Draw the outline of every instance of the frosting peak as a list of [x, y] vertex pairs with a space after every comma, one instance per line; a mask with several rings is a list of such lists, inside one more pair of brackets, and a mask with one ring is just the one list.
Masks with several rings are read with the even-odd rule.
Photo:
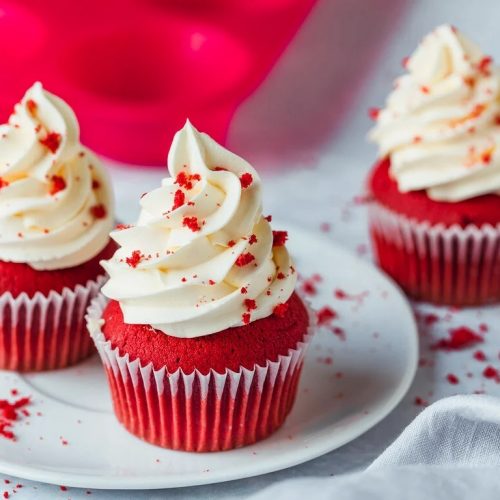
[[35, 269], [57, 269], [76, 266], [92, 258], [102, 250], [109, 240], [109, 232], [113, 223], [113, 202], [110, 182], [98, 159], [79, 143], [79, 127], [73, 111], [59, 98], [45, 91], [40, 83], [35, 83], [16, 106], [7, 124], [0, 125], [0, 260], [27, 263]]
[[500, 73], [493, 63], [491, 57], [485, 56], [477, 46], [452, 27], [444, 24], [425, 37], [405, 65], [408, 73], [396, 79], [394, 91], [387, 98], [386, 107], [377, 115], [377, 123], [370, 133], [370, 138], [378, 144], [381, 156], [391, 156], [391, 172], [402, 192], [426, 189], [429, 197], [436, 200], [454, 202], [486, 194], [500, 193]]
[[286, 239], [284, 233], [272, 231], [268, 220], [262, 216], [261, 183], [257, 173], [249, 163], [219, 145], [207, 135], [197, 131], [189, 122], [175, 135], [168, 157], [169, 178], [164, 179], [160, 187], [142, 197], [140, 214], [137, 225], [115, 231], [110, 235], [121, 247], [110, 260], [102, 263], [111, 278], [103, 288], [104, 295], [120, 302], [125, 322], [131, 324], [149, 324], [167, 334], [178, 337], [196, 337], [211, 334], [271, 315], [276, 307], [286, 302], [293, 292], [297, 277], [284, 243]]

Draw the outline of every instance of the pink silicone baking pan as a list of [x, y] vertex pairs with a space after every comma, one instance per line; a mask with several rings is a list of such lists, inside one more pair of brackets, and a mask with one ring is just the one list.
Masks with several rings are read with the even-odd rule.
[[238, 106], [264, 79], [313, 6], [316, 0], [88, 0], [84, 2], [63, 0], [24, 0], [7, 2], [0, 0], [0, 34], [3, 50], [0, 59], [0, 111], [3, 122], [17, 101], [34, 81], [40, 80], [46, 88], [67, 100], [77, 113], [81, 125], [83, 142], [101, 154], [126, 163], [145, 165], [163, 165], [173, 135], [188, 117], [201, 129], [208, 132], [218, 141], [224, 142], [230, 120]]

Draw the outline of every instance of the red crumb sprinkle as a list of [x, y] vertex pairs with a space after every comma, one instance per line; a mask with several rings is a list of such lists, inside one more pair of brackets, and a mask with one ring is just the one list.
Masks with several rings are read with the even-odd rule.
[[202, 177], [198, 174], [191, 174], [193, 175], [188, 174], [184, 171], [182, 171], [178, 173], [176, 177], [175, 184], [177, 184], [181, 187], [187, 190], [191, 190], [193, 187], [193, 181], [200, 181]]
[[172, 207], [172, 211], [173, 211], [185, 204], [185, 195], [183, 191], [179, 189], [175, 192], [174, 197], [174, 202]]
[[324, 222], [320, 224], [320, 230], [323, 232], [329, 232], [331, 229], [331, 224], [326, 222]]
[[425, 94], [429, 94], [430, 90], [429, 87], [425, 86], [421, 86], [420, 88], [421, 92]]
[[99, 189], [101, 186], [100, 182], [96, 179], [93, 179], [92, 182], [92, 189], [95, 190]]
[[424, 323], [429, 326], [439, 321], [439, 318], [436, 314], [432, 313], [428, 313], [430, 314], [426, 314], [423, 318]]
[[144, 255], [138, 250], [134, 250], [131, 255], [131, 256], [126, 258], [126, 264], [133, 268], [136, 268], [140, 262], [144, 259]]
[[115, 226], [115, 230], [124, 230], [132, 227], [132, 225], [124, 224], [118, 224]]
[[280, 303], [275, 306], [273, 310], [273, 314], [278, 317], [283, 318], [285, 317], [288, 310], [289, 305], [286, 303]]
[[479, 61], [478, 66], [478, 70], [482, 73], [486, 75], [490, 74], [490, 66], [492, 62], [492, 57], [490, 56], [485, 56]]
[[201, 227], [198, 221], [197, 217], [193, 216], [191, 217], [184, 217], [182, 222], [183, 226], [189, 228], [191, 231], [196, 232], [201, 230]]
[[248, 242], [249, 242], [250, 245], [252, 245], [256, 243], [257, 243], [258, 240], [255, 234], [252, 234], [249, 238]]
[[486, 378], [491, 379], [495, 379], [499, 380], [500, 379], [500, 375], [497, 369], [490, 365], [488, 365], [483, 371], [483, 376]]
[[250, 319], [251, 317], [250, 313], [247, 312], [242, 315], [242, 323], [246, 325], [250, 323]]
[[446, 377], [447, 380], [450, 384], [455, 385], [459, 383], [459, 380], [457, 376], [453, 374], [448, 374]]
[[478, 350], [473, 353], [474, 360], [475, 359], [479, 361], [486, 361], [486, 356], [484, 352], [480, 350]]
[[247, 311], [255, 310], [257, 307], [256, 301], [252, 299], [245, 299], [244, 301], [244, 305]]
[[328, 306], [323, 306], [317, 313], [317, 321], [318, 325], [323, 325], [331, 323], [337, 316], [337, 313], [332, 308]]
[[54, 195], [63, 190], [66, 188], [66, 183], [65, 179], [61, 176], [57, 175], [53, 175], [50, 179], [49, 192], [50, 195]]
[[254, 261], [255, 259], [254, 255], [248, 252], [239, 255], [235, 262], [235, 266], [242, 267]]
[[209, 285], [210, 285], [212, 286], [216, 284], [216, 282], [214, 280], [210, 279], [208, 281]]
[[431, 349], [438, 350], [462, 350], [478, 343], [483, 342], [483, 338], [468, 327], [462, 326], [449, 331], [449, 338], [440, 340], [431, 346]]
[[428, 401], [418, 396], [414, 398], [414, 404], [418, 406], [426, 406], [428, 405]]
[[219, 166], [217, 166], [213, 168], [213, 171], [228, 171], [227, 168], [226, 168]]
[[5, 399], [0, 399], [0, 436], [10, 440], [15, 441], [16, 437], [12, 430], [13, 422], [17, 421], [19, 417], [19, 413], [23, 414], [23, 408], [31, 403], [30, 397], [24, 397], [12, 402], [12, 403]]
[[272, 215], [267, 215], [269, 216], [265, 216], [264, 219], [269, 222], [272, 222]]
[[102, 204], [98, 204], [91, 207], [90, 208], [90, 212], [92, 216], [96, 219], [104, 219], [107, 215], [107, 211], [106, 207]]
[[277, 277], [278, 280], [282, 280], [286, 278], [285, 274], [282, 272], [278, 272], [276, 277]]
[[483, 323], [482, 322], [479, 326], [479, 331], [483, 333], [487, 333], [489, 330], [489, 328], [487, 324]]
[[60, 488], [60, 490], [64, 492], [65, 490], [66, 492], [68, 488], [65, 486], [61, 485]]
[[303, 284], [302, 285], [302, 290], [305, 294], [310, 295], [316, 295], [317, 293], [317, 289], [312, 279], [308, 279], [310, 280], [305, 280]]
[[7, 187], [9, 184], [10, 183], [6, 180], [0, 177], [0, 189], [4, 187]]
[[36, 102], [34, 100], [30, 99], [28, 101], [27, 99], [26, 106], [28, 111], [31, 115], [35, 115], [37, 111], [38, 106]]
[[242, 287], [240, 291], [242, 295], [243, 294], [247, 294], [247, 289], [246, 287]]
[[39, 142], [53, 153], [55, 153], [58, 149], [60, 145], [62, 138], [61, 134], [54, 132], [49, 132], [46, 137], [42, 139], [39, 139]]
[[244, 173], [240, 178], [240, 182], [243, 189], [245, 189], [249, 187], [253, 182], [253, 176], [249, 173]]
[[401, 61], [401, 64], [403, 68], [407, 68], [409, 60], [410, 59], [409, 56], [405, 56]]
[[227, 242], [227, 246], [230, 247], [232, 247], [237, 243], [233, 240], [231, 240]]
[[380, 108], [372, 107], [368, 109], [368, 114], [369, 118], [375, 121], [377, 120], [380, 113]]
[[273, 231], [273, 246], [284, 246], [286, 242], [288, 239], [288, 235], [287, 231]]
[[331, 327], [331, 332], [335, 335], [339, 337], [341, 340], [345, 341], [346, 339], [346, 335], [344, 330], [340, 327], [333, 327], [332, 329]]
[[8, 499], [10, 495], [8, 495], [10, 494], [6, 491], [3, 492], [3, 497], [4, 499]]

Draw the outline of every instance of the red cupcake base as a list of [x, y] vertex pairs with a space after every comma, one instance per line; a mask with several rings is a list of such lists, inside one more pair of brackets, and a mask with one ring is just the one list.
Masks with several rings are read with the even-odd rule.
[[252, 369], [241, 368], [237, 371], [227, 369], [223, 374], [212, 370], [206, 375], [196, 370], [185, 374], [180, 368], [171, 374], [164, 367], [156, 371], [151, 363], [142, 367], [138, 359], [131, 361], [128, 354], [123, 355], [102, 334], [100, 320], [106, 301], [102, 296], [93, 302], [87, 317], [88, 327], [106, 369], [117, 419], [134, 435], [153, 444], [177, 450], [202, 452], [227, 450], [251, 444], [268, 436], [280, 427], [293, 406], [306, 348], [312, 332], [307, 332], [301, 342], [285, 356], [278, 356], [277, 361], [269, 361], [263, 366], [256, 366]]
[[427, 222], [419, 222], [397, 213], [376, 202], [369, 208], [370, 232], [376, 260], [382, 269], [388, 274], [414, 299], [457, 306], [473, 306], [500, 302], [500, 225], [485, 224], [478, 226], [472, 224], [462, 227], [457, 224], [447, 227], [442, 224], [431, 225]]
[[31, 298], [24, 292], [14, 298], [9, 291], [0, 295], [0, 369], [14, 370], [23, 372], [59, 369], [75, 364], [91, 355], [95, 350], [86, 330], [84, 318], [85, 312], [91, 301], [96, 297], [105, 279], [103, 275], [95, 280], [89, 280], [86, 285], [76, 285], [74, 289], [64, 288], [61, 293], [51, 291], [47, 296], [38, 291]]

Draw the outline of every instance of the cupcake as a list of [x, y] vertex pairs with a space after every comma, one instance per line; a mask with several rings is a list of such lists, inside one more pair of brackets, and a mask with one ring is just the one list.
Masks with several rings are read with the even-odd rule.
[[133, 434], [158, 446], [187, 451], [220, 451], [247, 445], [266, 437], [282, 425], [294, 402], [306, 347], [311, 335], [311, 319], [307, 306], [294, 291], [297, 275], [285, 245], [287, 232], [271, 230], [270, 217], [263, 217], [261, 205], [261, 182], [257, 173], [246, 161], [228, 151], [187, 122], [174, 138], [168, 158], [169, 177], [156, 189], [140, 198], [141, 212], [137, 224], [112, 232], [111, 236], [121, 246], [112, 258], [102, 263], [110, 278], [102, 290], [104, 296], [92, 303], [87, 318], [89, 329], [106, 369], [117, 419]]
[[36, 83], [26, 93], [21, 102], [16, 105], [8, 123], [0, 126], [0, 368], [23, 371], [35, 371], [62, 368], [78, 362], [95, 351], [86, 331], [84, 315], [91, 300], [97, 295], [105, 276], [99, 265], [100, 260], [112, 256], [117, 246], [108, 238], [113, 222], [113, 201], [109, 179], [96, 157], [79, 143], [79, 128], [74, 113], [61, 99], [45, 91], [40, 83]]
[[491, 59], [453, 27], [444, 24], [426, 36], [411, 57], [405, 62], [406, 74], [398, 78], [383, 110], [371, 113], [377, 121], [369, 137], [379, 145], [380, 158], [370, 174], [369, 185], [372, 201], [369, 211], [370, 229], [376, 261], [414, 299], [457, 306], [486, 304], [500, 301], [500, 72]]

